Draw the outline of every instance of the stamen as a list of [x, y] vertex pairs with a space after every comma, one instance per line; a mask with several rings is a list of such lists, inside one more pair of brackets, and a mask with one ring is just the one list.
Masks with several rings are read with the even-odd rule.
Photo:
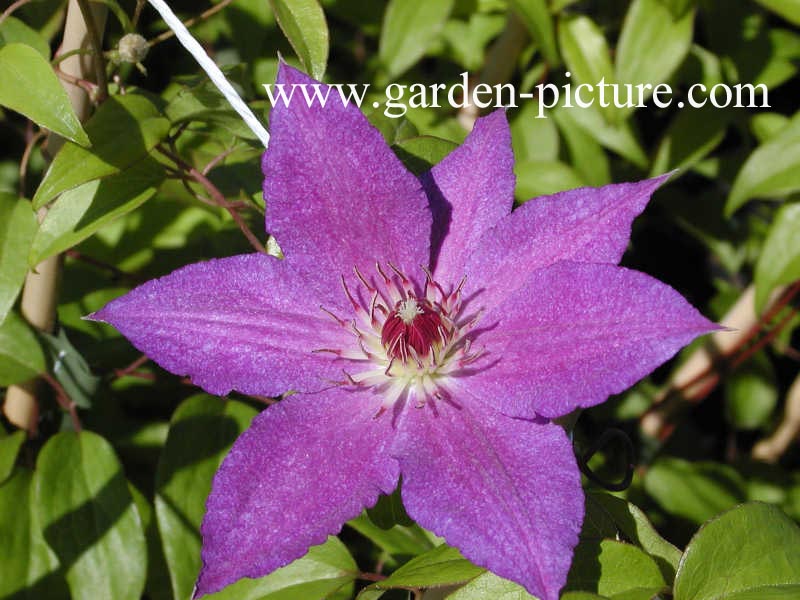
[[467, 316], [461, 315], [461, 299], [466, 279], [465, 276], [449, 295], [426, 267], [420, 268], [425, 275], [424, 285], [420, 287], [392, 262], [376, 263], [374, 275], [368, 276], [354, 266], [353, 273], [362, 286], [350, 290], [345, 276], [341, 277], [342, 288], [357, 318], [347, 321], [321, 306], [323, 311], [355, 336], [355, 344], [342, 348], [321, 348], [314, 352], [327, 353], [360, 367], [354, 371], [343, 371], [347, 380], [339, 384], [369, 388], [384, 399], [375, 419], [403, 397], [421, 407], [429, 401], [445, 401], [451, 397], [448, 388], [464, 367], [475, 362], [483, 355], [483, 350], [473, 351], [473, 338], [468, 333], [483, 315], [483, 309]]

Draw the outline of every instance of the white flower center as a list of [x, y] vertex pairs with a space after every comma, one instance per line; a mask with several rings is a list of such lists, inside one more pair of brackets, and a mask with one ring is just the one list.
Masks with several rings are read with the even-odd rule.
[[368, 279], [355, 268], [355, 275], [363, 288], [356, 294], [352, 293], [344, 277], [342, 281], [344, 291], [355, 313], [355, 319], [343, 319], [323, 308], [341, 326], [354, 336], [354, 344], [348, 348], [315, 350], [332, 354], [344, 361], [343, 370], [347, 378], [338, 384], [369, 388], [383, 397], [382, 411], [399, 401], [408, 399], [420, 406], [431, 400], [447, 400], [455, 378], [467, 374], [469, 366], [482, 355], [482, 350], [473, 351], [470, 334], [478, 320], [480, 314], [463, 314], [461, 292], [464, 281], [449, 293], [427, 273], [421, 293], [404, 273], [390, 264], [390, 276], [380, 265], [376, 265], [376, 276]]

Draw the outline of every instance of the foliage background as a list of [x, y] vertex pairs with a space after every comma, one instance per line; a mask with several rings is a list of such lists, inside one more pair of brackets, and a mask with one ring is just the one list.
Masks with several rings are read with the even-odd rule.
[[[172, 8], [184, 18], [202, 16], [191, 29], [266, 122], [268, 108], [261, 84], [274, 82], [278, 54], [331, 82], [372, 84], [376, 99], [389, 82], [453, 85], [466, 70], [474, 83], [511, 83], [525, 93], [541, 82], [599, 82], [669, 82], [680, 98], [692, 83], [766, 83], [771, 108], [592, 110], [550, 110], [538, 120], [535, 99], [509, 111], [517, 163], [517, 199], [680, 169], [636, 222], [624, 263], [670, 283], [706, 314], [738, 329], [712, 350], [713, 360], [698, 367], [699, 343], [625, 394], [582, 414], [573, 425], [576, 453], [586, 457], [587, 517], [565, 596], [573, 600], [669, 598], [791, 599], [800, 597], [800, 451], [791, 441], [800, 426], [800, 397], [797, 298], [800, 275], [800, 31], [798, 0], [389, 0], [232, 0], [214, 6], [175, 1]], [[53, 53], [61, 42], [66, 2], [39, 0], [0, 4], [5, 12], [0, 30], [0, 394], [40, 374], [37, 415], [23, 423], [4, 417], [0, 429], [0, 598], [189, 598], [199, 566], [199, 526], [211, 477], [233, 440], [272, 398], [213, 398], [146, 361], [114, 329], [80, 319], [134, 285], [195, 261], [250, 251], [264, 243], [259, 143], [144, 2], [106, 0], [102, 69], [108, 75], [110, 98], [94, 85], [95, 114], [82, 128], [58, 85]], [[396, 494], [296, 563], [264, 579], [239, 583], [214, 597], [260, 599], [377, 597], [527, 598], [521, 589], [473, 566], [409, 521]], [[402, 120], [367, 114], [410, 168], [420, 173], [463, 139], [474, 111], [446, 108], [411, 109]], [[28, 268], [53, 255], [63, 260], [54, 331], [38, 331], [23, 319], [19, 296]], [[139, 69], [118, 54], [121, 36], [135, 31], [154, 43]], [[624, 491], [608, 494], [601, 483], [623, 480], [627, 469], [633, 481]], [[47, 128], [71, 139], [54, 158], [55, 137]], [[31, 209], [50, 205], [40, 225]]]

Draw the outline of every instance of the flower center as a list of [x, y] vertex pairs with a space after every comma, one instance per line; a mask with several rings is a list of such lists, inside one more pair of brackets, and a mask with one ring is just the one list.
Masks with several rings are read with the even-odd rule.
[[349, 363], [343, 368], [347, 379], [339, 384], [370, 388], [384, 397], [383, 408], [387, 408], [402, 398], [412, 397], [419, 406], [430, 400], [447, 398], [455, 378], [465, 374], [466, 368], [481, 355], [481, 351], [473, 351], [470, 334], [480, 315], [466, 315], [462, 305], [461, 292], [464, 280], [449, 293], [426, 271], [424, 285], [418, 287], [401, 271], [390, 264], [390, 271], [377, 264], [375, 276], [367, 279], [358, 269], [353, 269], [360, 285], [352, 290], [343, 276], [342, 286], [355, 314], [354, 319], [344, 319], [323, 308], [341, 326], [354, 336], [353, 346], [349, 348], [316, 350], [331, 353]]
[[381, 341], [389, 356], [406, 362], [410, 355], [417, 358], [426, 356], [446, 343], [447, 335], [441, 319], [439, 315], [427, 300], [418, 300], [413, 297], [397, 302], [395, 310], [386, 319], [382, 327], [381, 336]]

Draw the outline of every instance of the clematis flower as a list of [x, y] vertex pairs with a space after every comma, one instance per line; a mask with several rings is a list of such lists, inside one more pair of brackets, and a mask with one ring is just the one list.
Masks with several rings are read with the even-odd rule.
[[[263, 159], [266, 224], [285, 252], [285, 260], [254, 254], [197, 263], [145, 284], [92, 315], [117, 327], [134, 345], [166, 369], [190, 378], [210, 393], [223, 395], [231, 391], [270, 396], [295, 392], [261, 413], [234, 445], [215, 477], [202, 527], [203, 563], [195, 594], [210, 594], [243, 577], [260, 577], [303, 555], [402, 481], [402, 499], [414, 521], [443, 537], [472, 561], [520, 584], [542, 600], [555, 600], [565, 582], [583, 518], [584, 501], [573, 449], [563, 429], [550, 421], [577, 408], [594, 406], [636, 382], [697, 336], [716, 328], [671, 288], [641, 273], [616, 266], [628, 242], [630, 225], [665, 178], [574, 190], [532, 200], [512, 211], [514, 180], [509, 128], [502, 110], [479, 120], [465, 142], [420, 179], [408, 172], [356, 107], [330, 103], [324, 108], [297, 101], [271, 110], [271, 144]], [[286, 85], [316, 83], [284, 64], [277, 79]]]

